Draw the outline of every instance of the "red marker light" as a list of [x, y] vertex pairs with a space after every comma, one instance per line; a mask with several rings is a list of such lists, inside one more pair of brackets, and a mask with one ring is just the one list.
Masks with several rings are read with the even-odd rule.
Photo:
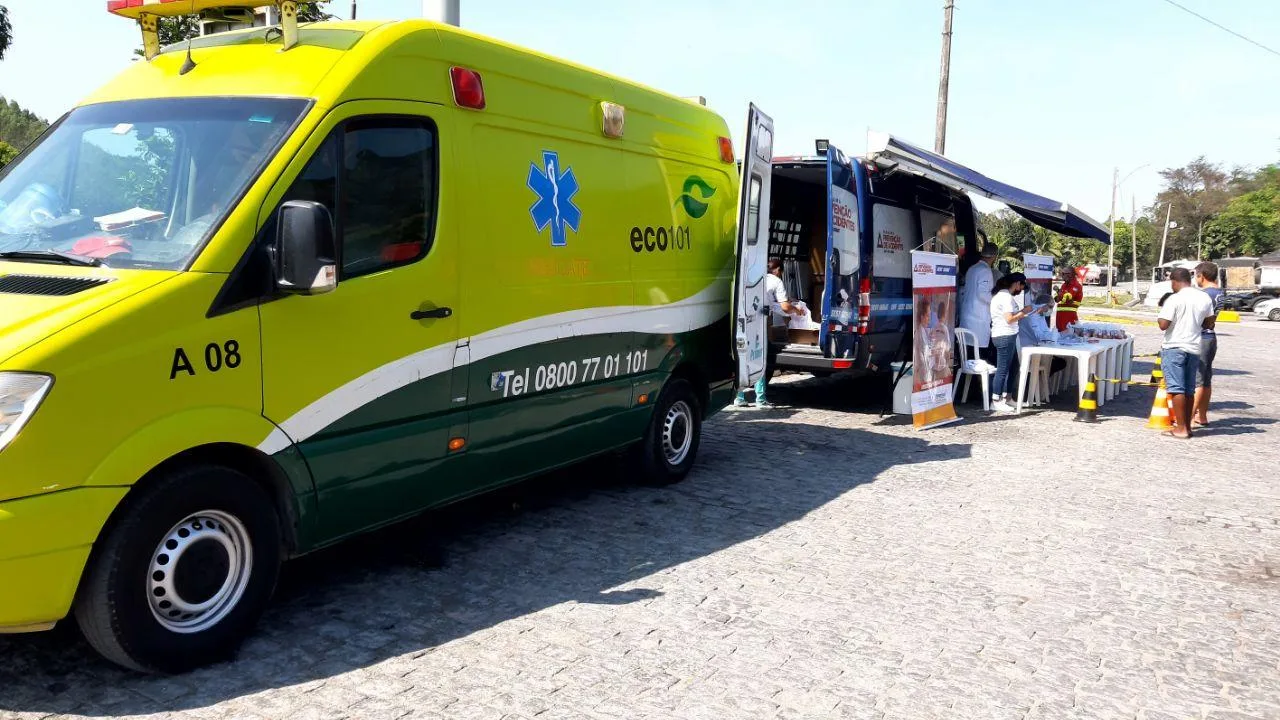
[[733, 163], [735, 159], [732, 142], [730, 138], [721, 136], [718, 139], [720, 158], [724, 163]]
[[870, 277], [863, 277], [860, 282], [859, 287], [858, 322], [858, 332], [864, 335], [868, 333], [869, 329], [869, 322], [871, 314], [871, 302], [872, 282]]
[[461, 107], [478, 110], [483, 110], [486, 106], [486, 102], [481, 75], [476, 71], [460, 67], [451, 67], [450, 72], [455, 104]]
[[832, 364], [833, 369], [840, 370], [849, 369], [853, 367], [853, 360], [834, 360]]

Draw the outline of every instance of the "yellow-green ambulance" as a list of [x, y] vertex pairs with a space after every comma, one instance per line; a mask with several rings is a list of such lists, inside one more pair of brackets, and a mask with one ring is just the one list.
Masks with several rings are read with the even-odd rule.
[[[660, 484], [681, 479], [695, 460], [702, 421], [763, 372], [762, 278], [767, 247], [770, 120], [752, 110], [741, 181], [725, 121], [700, 105], [446, 26], [416, 21], [338, 22], [210, 35], [139, 61], [70, 112], [0, 175], [0, 632], [39, 631], [73, 615], [92, 646], [119, 664], [148, 671], [179, 671], [229, 655], [268, 603], [281, 561], [436, 506], [600, 453], [628, 449], [643, 479]], [[145, 21], [170, 3], [112, 0], [113, 11]]]

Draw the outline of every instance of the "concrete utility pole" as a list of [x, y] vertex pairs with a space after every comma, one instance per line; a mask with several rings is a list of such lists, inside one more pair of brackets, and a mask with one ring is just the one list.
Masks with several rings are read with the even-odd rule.
[[1113, 189], [1111, 207], [1107, 271], [1108, 281], [1107, 293], [1108, 297], [1108, 304], [1113, 304], [1114, 274], [1115, 219], [1118, 182], [1118, 167], [1113, 168]]
[[1171, 201], [1168, 205], [1166, 220], [1163, 231], [1161, 246], [1157, 267], [1164, 264], [1165, 253], [1168, 234], [1170, 228], [1172, 205]]
[[423, 10], [423, 17], [439, 22], [456, 26], [460, 26], [460, 0], [423, 0], [422, 6]]
[[950, 62], [953, 20], [954, 0], [944, 0], [944, 26], [942, 36], [942, 51], [935, 134], [935, 152], [939, 154], [945, 154], [945, 142], [949, 85]]
[[1136, 208], [1136, 197], [1131, 195], [1131, 234], [1132, 270], [1133, 274], [1132, 281], [1132, 299], [1137, 300], [1139, 295], [1138, 288], [1138, 277], [1137, 272], [1138, 268], [1137, 255], [1136, 232], [1137, 223]]

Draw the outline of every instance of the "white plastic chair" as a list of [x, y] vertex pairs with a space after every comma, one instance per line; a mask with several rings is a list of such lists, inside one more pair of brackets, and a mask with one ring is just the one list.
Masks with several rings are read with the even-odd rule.
[[957, 326], [954, 333], [961, 350], [961, 361], [956, 377], [957, 385], [963, 380], [961, 402], [966, 402], [973, 376], [979, 376], [981, 380], [983, 406], [985, 411], [990, 409], [990, 377], [995, 374], [996, 368], [978, 356], [978, 351], [976, 337], [970, 330]]
[[1028, 383], [1025, 404], [1029, 406], [1038, 406], [1049, 402], [1051, 394], [1050, 379], [1050, 359], [1043, 356], [1034, 356], [1033, 361], [1034, 365], [1028, 377]]

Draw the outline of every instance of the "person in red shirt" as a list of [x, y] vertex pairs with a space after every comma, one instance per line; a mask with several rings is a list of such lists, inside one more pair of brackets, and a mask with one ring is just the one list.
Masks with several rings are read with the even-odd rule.
[[1083, 288], [1078, 279], [1074, 268], [1067, 266], [1062, 268], [1061, 277], [1062, 283], [1053, 299], [1057, 305], [1056, 326], [1058, 331], [1065, 331], [1068, 325], [1078, 321], [1078, 315], [1077, 310], [1084, 295]]

